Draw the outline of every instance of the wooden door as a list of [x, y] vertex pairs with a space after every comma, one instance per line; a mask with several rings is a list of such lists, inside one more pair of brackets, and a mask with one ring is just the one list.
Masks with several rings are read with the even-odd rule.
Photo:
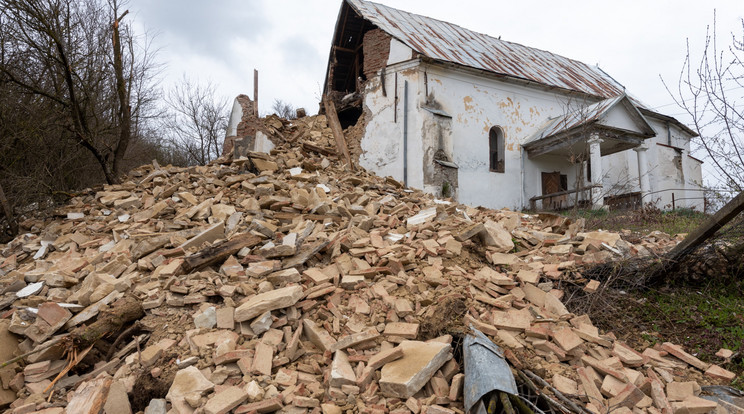
[[[542, 172], [542, 195], [546, 195], [556, 193], [567, 190], [567, 175], [561, 175], [560, 172]], [[550, 197], [543, 200], [543, 208], [547, 209], [556, 210], [566, 207], [567, 195], [559, 195], [561, 196]]]
[[542, 172], [542, 195], [546, 195], [554, 193], [561, 191], [560, 186], [561, 182], [560, 177], [560, 172]]

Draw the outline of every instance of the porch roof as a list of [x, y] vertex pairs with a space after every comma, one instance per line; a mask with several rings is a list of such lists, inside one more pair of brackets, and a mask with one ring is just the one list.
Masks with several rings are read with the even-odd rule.
[[642, 143], [643, 139], [655, 136], [655, 132], [627, 95], [623, 94], [578, 109], [561, 116], [548, 120], [544, 126], [523, 145], [530, 158], [546, 154], [562, 155], [583, 153], [587, 146], [587, 140], [591, 134], [597, 133], [603, 140], [600, 149], [602, 155], [607, 155], [636, 147]]

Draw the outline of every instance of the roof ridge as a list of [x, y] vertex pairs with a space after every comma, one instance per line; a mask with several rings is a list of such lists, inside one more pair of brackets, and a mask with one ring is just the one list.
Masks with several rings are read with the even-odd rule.
[[597, 65], [592, 65], [577, 59], [562, 55], [549, 50], [527, 45], [514, 41], [502, 39], [487, 33], [470, 29], [455, 23], [401, 9], [376, 2], [367, 0], [345, 0], [350, 3], [355, 2], [362, 4], [370, 4], [398, 12], [404, 14], [438, 22], [444, 25], [456, 27], [466, 32], [477, 34], [498, 42], [510, 45], [515, 45], [519, 47], [526, 48], [535, 51], [548, 54], [555, 57], [563, 59], [583, 65], [590, 69], [597, 71], [599, 76], [609, 78], [619, 89], [626, 90], [625, 86], [616, 80]]

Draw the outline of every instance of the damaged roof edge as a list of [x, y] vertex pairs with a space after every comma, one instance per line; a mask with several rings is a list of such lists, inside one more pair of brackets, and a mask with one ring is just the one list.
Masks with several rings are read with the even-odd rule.
[[328, 89], [331, 68], [334, 55], [334, 47], [339, 33], [340, 23], [344, 8], [345, 5], [347, 5], [347, 0], [342, 0], [339, 10], [329, 51], [329, 56], [327, 62], [326, 73], [324, 81], [323, 90], [323, 96], [330, 92]]
[[546, 51], [498, 39], [488, 35], [472, 31], [457, 25], [363, 0], [344, 0], [362, 17], [419, 53], [430, 58], [449, 62], [518, 78], [527, 79], [533, 82], [607, 98], [623, 93], [623, 86], [599, 70], [584, 63]]
[[692, 137], [696, 137], [700, 136], [698, 133], [672, 116], [667, 115], [642, 107], [638, 107], [639, 110], [643, 115], [665, 121], [673, 124], [688, 134]]

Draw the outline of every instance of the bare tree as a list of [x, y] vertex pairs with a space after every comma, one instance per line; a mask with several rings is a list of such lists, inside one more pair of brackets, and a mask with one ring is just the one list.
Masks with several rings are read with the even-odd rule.
[[682, 66], [676, 89], [672, 90], [662, 78], [665, 86], [677, 105], [690, 117], [695, 130], [700, 135], [694, 142], [704, 149], [715, 168], [716, 177], [726, 190], [744, 191], [744, 109], [742, 105], [744, 86], [744, 18], [741, 22], [742, 28], [741, 34], [731, 33], [730, 42], [722, 46], [719, 42], [714, 11], [713, 25], [707, 27], [704, 46], [699, 58], [695, 57], [688, 41], [687, 46], [687, 53]]
[[175, 86], [168, 94], [166, 99], [170, 113], [165, 117], [164, 128], [175, 151], [179, 150], [185, 152], [188, 158], [187, 164], [205, 164], [219, 156], [221, 152], [227, 124], [227, 99], [220, 97], [216, 94], [215, 86], [211, 83], [202, 84], [196, 83], [184, 77], [181, 83]]
[[47, 102], [66, 132], [64, 136], [88, 151], [98, 163], [108, 183], [118, 182], [122, 162], [132, 138], [132, 113], [131, 96], [135, 81], [147, 82], [149, 68], [140, 64], [133, 52], [131, 31], [122, 21], [128, 11], [121, 12], [122, 3], [117, 0], [0, 0], [2, 27], [0, 31], [0, 74], [5, 82], [11, 83], [27, 93]]
[[271, 109], [273, 112], [275, 114], [282, 118], [290, 120], [296, 119], [296, 110], [294, 106], [279, 99], [275, 99]]

